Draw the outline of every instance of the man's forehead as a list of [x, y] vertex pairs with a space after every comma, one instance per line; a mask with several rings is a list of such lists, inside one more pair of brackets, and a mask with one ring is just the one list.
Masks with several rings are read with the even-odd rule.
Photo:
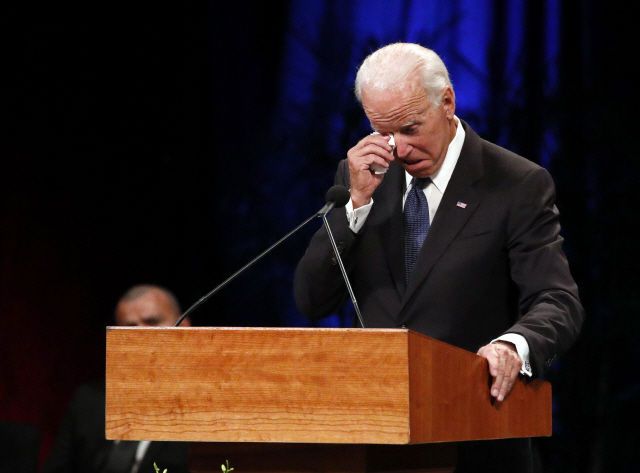
[[171, 305], [167, 297], [162, 293], [158, 291], [149, 291], [149, 292], [131, 301], [121, 301], [118, 306], [118, 312], [124, 316], [131, 314], [141, 315], [152, 314], [170, 313], [171, 309]]
[[430, 103], [427, 94], [414, 94], [412, 95], [397, 95], [393, 97], [375, 97], [367, 98], [366, 103], [363, 96], [363, 108], [372, 127], [375, 130], [389, 126], [396, 128], [404, 128], [409, 127], [421, 121], [423, 115], [429, 109]]

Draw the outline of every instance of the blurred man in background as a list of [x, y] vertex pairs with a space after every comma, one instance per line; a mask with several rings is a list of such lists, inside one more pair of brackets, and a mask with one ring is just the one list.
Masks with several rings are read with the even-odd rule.
[[[74, 395], [63, 421], [52, 451], [43, 468], [42, 473], [154, 473], [153, 463], [172, 473], [188, 472], [187, 465], [187, 444], [182, 442], [114, 441], [105, 439], [105, 420], [106, 398], [105, 380], [81, 386]], [[137, 285], [128, 290], [119, 300], [115, 312], [115, 323], [119, 326], [173, 326], [181, 315], [181, 309], [175, 296], [165, 288], [151, 285]], [[190, 326], [189, 319], [185, 319], [180, 326]]]

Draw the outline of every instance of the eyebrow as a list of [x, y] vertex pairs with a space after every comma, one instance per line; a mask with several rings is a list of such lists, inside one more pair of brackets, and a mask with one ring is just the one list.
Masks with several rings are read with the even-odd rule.
[[416, 125], [416, 123], [418, 123], [421, 121], [417, 118], [413, 118], [411, 119], [400, 127], [401, 129], [403, 128], [407, 128]]

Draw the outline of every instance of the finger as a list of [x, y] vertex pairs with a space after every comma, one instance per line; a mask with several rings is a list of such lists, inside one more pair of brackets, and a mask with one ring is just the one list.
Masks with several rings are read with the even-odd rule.
[[494, 376], [495, 376], [491, 391], [492, 396], [496, 398], [501, 402], [504, 397], [500, 399], [501, 392], [503, 385], [505, 376], [506, 360], [506, 355], [500, 350], [496, 349], [497, 358], [496, 367]]
[[375, 169], [377, 164], [378, 169], [379, 168], [389, 169], [389, 162], [385, 159], [383, 159], [377, 156], [373, 156], [371, 160], [368, 164], [368, 169], [373, 172]]
[[521, 368], [522, 362], [519, 356], [514, 353], [510, 353], [511, 362], [506, 375], [505, 376], [508, 382], [504, 385], [501, 391], [501, 395], [505, 398], [509, 394], [513, 388], [517, 379]]
[[522, 361], [517, 353], [509, 349], [506, 352], [506, 359], [505, 374], [503, 379], [503, 383], [498, 396], [498, 400], [501, 401], [510, 393], [518, 377], [522, 365]]
[[[367, 137], [362, 140], [355, 146], [351, 150], [355, 156], [361, 155], [365, 155], [371, 153], [379, 154], [380, 153], [385, 153], [393, 155], [393, 147], [383, 138], [379, 136], [374, 137]], [[348, 155], [352, 154], [350, 152]]]
[[496, 397], [499, 402], [503, 401], [506, 396], [510, 391], [513, 386], [514, 382], [511, 371], [507, 370], [504, 374], [502, 379], [502, 383], [499, 389]]
[[371, 155], [378, 156], [382, 158], [390, 161], [394, 159], [392, 148], [379, 146], [377, 143], [371, 143], [364, 146], [350, 154], [348, 154], [348, 158], [356, 160], [361, 159]]
[[352, 174], [360, 172], [364, 172], [368, 173], [373, 171], [372, 167], [377, 167], [386, 169], [389, 167], [389, 163], [385, 160], [377, 156], [369, 156], [365, 159], [364, 159], [357, 163], [353, 163], [353, 165], [350, 165], [350, 170]]
[[350, 170], [354, 172], [360, 172], [369, 171], [372, 165], [374, 165], [379, 168], [387, 169], [389, 166], [389, 162], [394, 159], [392, 155], [384, 152], [382, 153], [370, 153], [366, 155], [350, 158], [349, 163]]
[[362, 147], [372, 143], [374, 143], [386, 149], [391, 150], [394, 148], [389, 144], [391, 137], [388, 135], [373, 134], [365, 137], [358, 143]]

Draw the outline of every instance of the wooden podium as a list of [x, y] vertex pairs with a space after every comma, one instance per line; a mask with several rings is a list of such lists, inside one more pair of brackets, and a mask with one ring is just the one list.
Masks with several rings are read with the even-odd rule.
[[108, 439], [189, 441], [191, 472], [220, 471], [220, 464], [228, 460], [237, 473], [281, 472], [452, 471], [455, 465], [456, 441], [551, 435], [551, 385], [545, 381], [517, 382], [509, 396], [499, 404], [489, 396], [490, 381], [486, 359], [406, 329], [193, 328], [145, 328], [111, 327], [107, 328], [106, 395], [106, 435]]

